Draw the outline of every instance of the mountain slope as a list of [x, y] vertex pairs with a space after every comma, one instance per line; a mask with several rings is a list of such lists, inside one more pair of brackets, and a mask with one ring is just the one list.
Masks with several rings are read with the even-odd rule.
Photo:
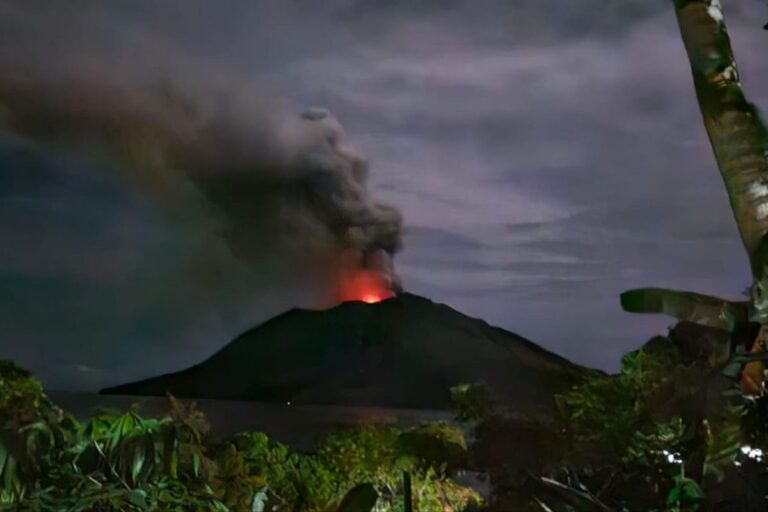
[[325, 311], [293, 309], [244, 333], [207, 360], [186, 370], [102, 390], [106, 394], [161, 395], [169, 392], [178, 397], [271, 401], [323, 404], [368, 405], [395, 407], [444, 408], [449, 405], [449, 387], [459, 383], [485, 381], [508, 404], [523, 407], [549, 403], [553, 393], [567, 389], [585, 370], [517, 335], [462, 314], [446, 306], [412, 294], [405, 293], [378, 303], [347, 302]]

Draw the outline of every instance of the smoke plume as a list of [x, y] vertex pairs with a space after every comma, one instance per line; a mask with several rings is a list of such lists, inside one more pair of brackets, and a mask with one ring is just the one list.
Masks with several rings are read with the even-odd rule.
[[[131, 75], [110, 70], [108, 66], [91, 62], [64, 67], [34, 69], [0, 61], [0, 132], [30, 139], [38, 144], [83, 153], [126, 171], [126, 176], [168, 207], [171, 214], [188, 215], [190, 211], [211, 219], [212, 229], [223, 238], [237, 257], [263, 265], [272, 270], [296, 265], [331, 277], [340, 255], [358, 251], [364, 263], [368, 254], [391, 256], [401, 245], [401, 214], [394, 208], [373, 200], [366, 189], [367, 162], [344, 144], [344, 131], [335, 118], [324, 109], [301, 110], [258, 89], [225, 82], [207, 83], [186, 76], [184, 80]], [[391, 274], [385, 278], [396, 283], [390, 261], [376, 264]]]

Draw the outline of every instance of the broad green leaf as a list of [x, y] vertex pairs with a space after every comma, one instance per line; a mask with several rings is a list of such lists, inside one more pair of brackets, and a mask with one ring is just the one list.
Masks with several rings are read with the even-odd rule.
[[675, 484], [670, 490], [667, 497], [667, 505], [672, 506], [678, 506], [690, 505], [699, 502], [704, 499], [705, 495], [698, 483], [694, 480], [681, 475], [677, 475], [674, 480]]
[[201, 461], [200, 454], [196, 452], [195, 451], [192, 455], [193, 467], [193, 473], [195, 477], [198, 477], [199, 475]]
[[228, 507], [225, 504], [218, 500], [214, 500], [212, 501], [213, 509], [217, 512], [230, 512]]
[[623, 309], [628, 312], [665, 314], [681, 320], [688, 321], [707, 326], [726, 330], [734, 324], [742, 324], [748, 322], [748, 303], [728, 300], [692, 292], [671, 290], [660, 288], [642, 288], [627, 291], [621, 294], [621, 304]]
[[131, 475], [133, 483], [138, 483], [138, 479], [144, 465], [146, 458], [146, 453], [144, 447], [140, 444], [138, 444], [135, 449], [134, 457], [131, 469]]
[[17, 493], [19, 485], [17, 471], [17, 465], [15, 459], [9, 456], [6, 459], [2, 477], [3, 485], [2, 490], [9, 494], [13, 494]]

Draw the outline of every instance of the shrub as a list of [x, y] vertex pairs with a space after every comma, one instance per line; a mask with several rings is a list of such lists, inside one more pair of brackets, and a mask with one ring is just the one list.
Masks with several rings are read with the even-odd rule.
[[[169, 415], [161, 419], [145, 418], [133, 410], [117, 414], [102, 412], [81, 423], [52, 405], [37, 382], [28, 372], [8, 362], [0, 365], [0, 410], [3, 432], [0, 442], [0, 508], [21, 511], [173, 511], [246, 512], [264, 510], [279, 512], [332, 512], [343, 504], [344, 510], [357, 511], [370, 501], [373, 488], [380, 496], [374, 508], [378, 512], [402, 511], [402, 471], [412, 473], [417, 511], [426, 512], [458, 511], [479, 500], [476, 493], [449, 480], [445, 461], [427, 460], [436, 443], [444, 443], [450, 437], [454, 449], [464, 441], [446, 426], [424, 427], [407, 433], [388, 426], [369, 426], [328, 436], [313, 453], [295, 452], [255, 431], [220, 440], [211, 434], [203, 414], [194, 407], [169, 397]], [[404, 438], [411, 452], [401, 453]]]

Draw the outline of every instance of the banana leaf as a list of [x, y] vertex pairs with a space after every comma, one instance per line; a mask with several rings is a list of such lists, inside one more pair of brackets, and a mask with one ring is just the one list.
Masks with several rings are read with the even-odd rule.
[[627, 291], [621, 294], [621, 304], [623, 309], [628, 312], [639, 313], [656, 313], [665, 314], [681, 320], [688, 321], [707, 326], [730, 331], [736, 325], [748, 322], [748, 301], [733, 301], [687, 291], [679, 291], [660, 288], [642, 288]]

